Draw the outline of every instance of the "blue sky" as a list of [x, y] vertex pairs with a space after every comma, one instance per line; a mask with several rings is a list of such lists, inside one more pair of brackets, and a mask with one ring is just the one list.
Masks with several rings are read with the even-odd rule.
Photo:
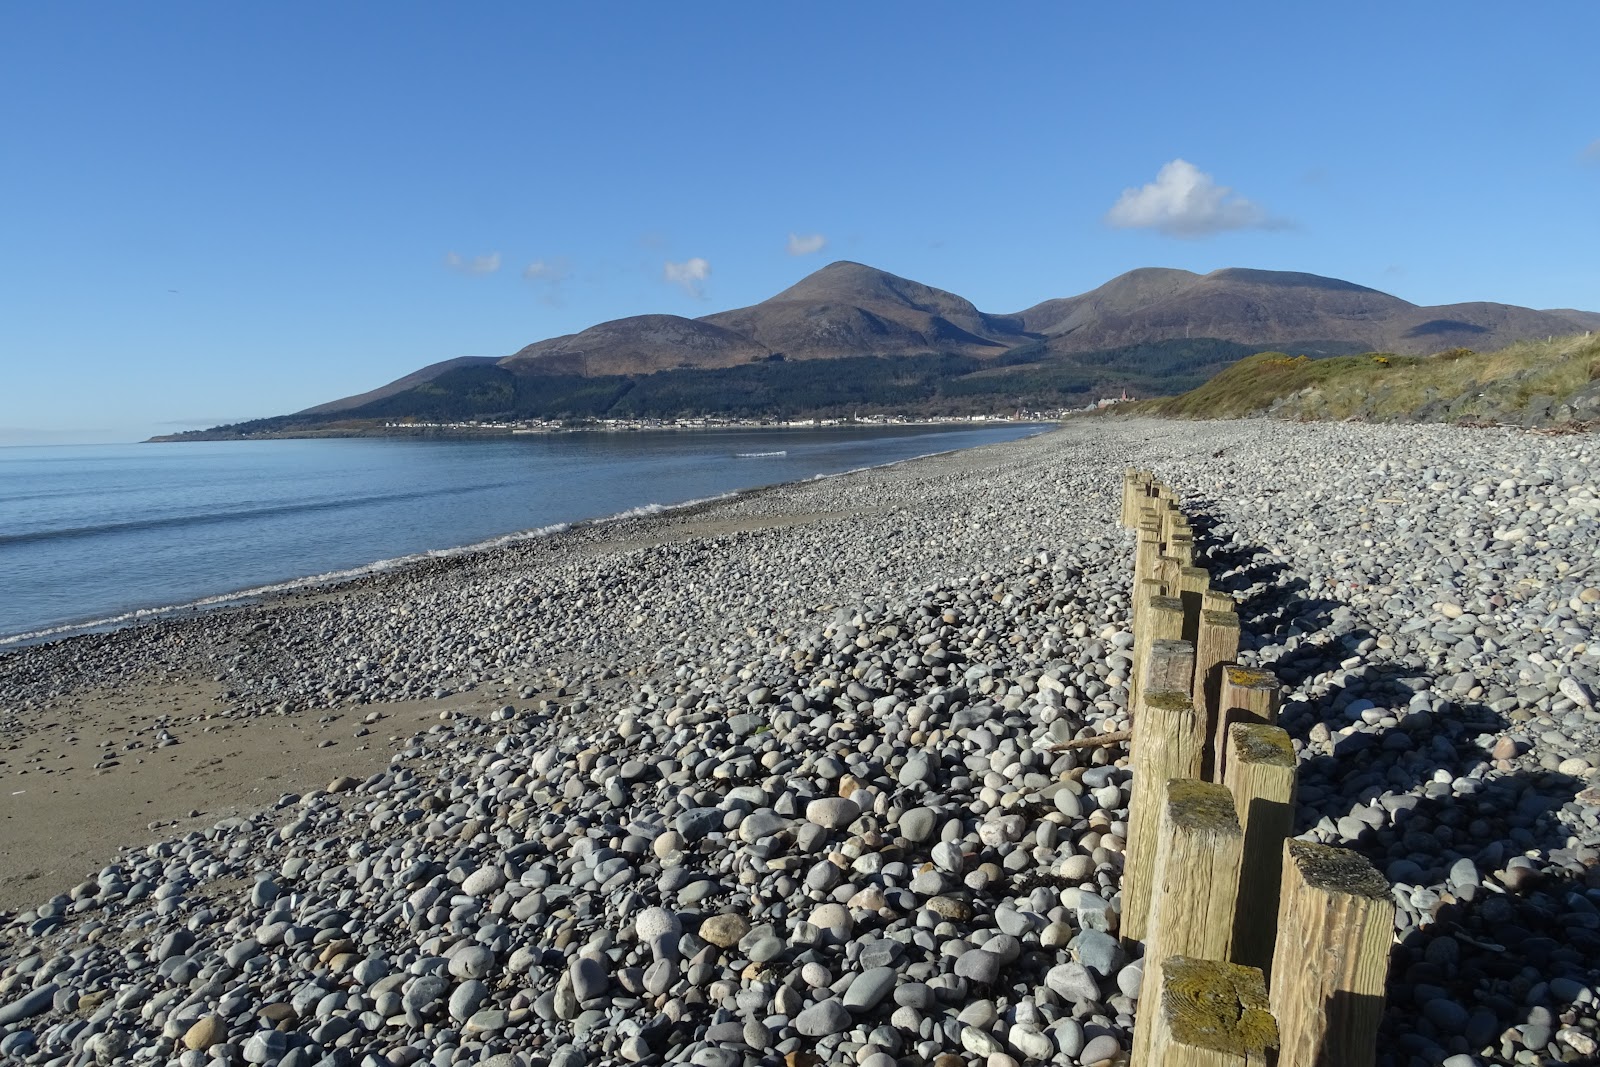
[[1083, 291], [1135, 266], [1286, 268], [1342, 277], [1424, 304], [1476, 299], [1600, 309], [1600, 93], [1592, 69], [1600, 6], [1583, 2], [1298, 5], [1264, 4], [471, 4], [13, 4], [0, 7], [0, 197], [0, 442], [114, 440], [289, 411], [375, 386], [430, 362], [465, 354], [496, 355], [609, 318], [652, 311], [696, 315], [757, 302], [833, 259], [854, 259], [961, 294], [996, 313]]

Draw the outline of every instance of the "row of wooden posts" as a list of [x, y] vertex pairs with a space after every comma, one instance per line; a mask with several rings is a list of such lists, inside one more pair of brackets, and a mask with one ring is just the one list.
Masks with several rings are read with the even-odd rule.
[[1128, 471], [1124, 485], [1121, 523], [1137, 533], [1133, 595], [1133, 664], [1129, 679], [1132, 781], [1122, 896], [1121, 937], [1144, 946], [1143, 994], [1135, 1026], [1132, 1067], [1368, 1067], [1374, 1062], [1392, 939], [1394, 908], [1388, 883], [1365, 859], [1354, 852], [1291, 839], [1295, 812], [1296, 755], [1289, 735], [1276, 725], [1280, 687], [1270, 672], [1238, 666], [1239, 624], [1234, 599], [1210, 588], [1209, 574], [1195, 563], [1193, 531], [1172, 490], [1145, 471]]

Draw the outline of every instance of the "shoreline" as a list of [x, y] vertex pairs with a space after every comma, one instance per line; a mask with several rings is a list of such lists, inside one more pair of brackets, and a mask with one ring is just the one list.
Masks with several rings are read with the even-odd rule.
[[[142, 831], [86, 878], [69, 874], [114, 835], [1, 892], [0, 947], [8, 958], [70, 961], [17, 976], [7, 1002], [48, 980], [71, 994], [148, 982], [161, 1007], [108, 1007], [99, 1024], [166, 1055], [216, 1005], [289, 1003], [306, 982], [338, 981], [351, 1002], [347, 1027], [273, 1018], [313, 1062], [335, 1044], [356, 1054], [451, 1041], [475, 1063], [530, 1047], [567, 1059], [676, 1061], [727, 1044], [780, 1054], [817, 1045], [825, 1062], [851, 1061], [886, 1028], [913, 1059], [984, 1048], [1066, 1067], [1111, 1060], [1129, 1046], [1141, 961], [1114, 951], [1129, 776], [1118, 748], [1055, 749], [1126, 727], [1128, 538], [1115, 519], [1124, 468], [1152, 468], [1196, 503], [1213, 576], [1240, 602], [1241, 661], [1277, 672], [1302, 774], [1295, 833], [1365, 854], [1394, 886], [1397, 914], [1383, 1047], [1504, 1064], [1594, 1031], [1600, 971], [1600, 642], [1599, 487], [1595, 441], [1454, 428], [1116, 421], [762, 490], [680, 512], [617, 521], [239, 608], [15, 650], [0, 657], [5, 749], [0, 804], [14, 787], [14, 753], [45, 742], [92, 752], [137, 713], [149, 740], [175, 700], [196, 717], [175, 734], [173, 781], [197, 775], [201, 743], [232, 742], [237, 786], [194, 784], [216, 798], [205, 817]], [[144, 944], [188, 932], [176, 981], [145, 951], [123, 954], [124, 925]], [[30, 1025], [54, 1056], [82, 1019], [44, 1004]], [[227, 1041], [255, 1043], [268, 1028], [245, 1010], [218, 1017]], [[58, 794], [63, 837], [98, 817], [87, 799]], [[17, 869], [17, 818], [0, 819], [0, 871]], [[333, 915], [344, 956], [299, 938]], [[1510, 999], [1497, 990], [1531, 965], [1542, 978]], [[469, 955], [484, 968], [481, 991], [460, 974]], [[347, 738], [372, 710], [390, 716]]]
[[[264, 618], [339, 602], [403, 596], [410, 585], [448, 583], [456, 573], [516, 569], [545, 554], [621, 556], [647, 545], [734, 535], [833, 518], [786, 507], [786, 498], [835, 480], [888, 475], [903, 468], [1009, 447], [1057, 432], [1051, 427], [1015, 441], [954, 449], [669, 505], [648, 505], [539, 531], [526, 531], [394, 561], [392, 565], [333, 576], [312, 576], [270, 588], [157, 610], [109, 628], [74, 627], [70, 632], [0, 645], [0, 695], [19, 659], [45, 658], [52, 666], [87, 659], [115, 664], [98, 681], [74, 676], [22, 709], [0, 703], [0, 803], [26, 808], [47, 797], [69, 797], [37, 831], [19, 837], [5, 823], [38, 818], [37, 812], [7, 810], [0, 833], [0, 912], [34, 902], [28, 893], [35, 882], [63, 891], [80, 876], [64, 863], [89, 862], [128, 839], [157, 840], [162, 832], [198, 825], [264, 802], [260, 763], [286, 753], [297, 789], [314, 789], [319, 783], [310, 768], [332, 769], [339, 761], [314, 748], [334, 740], [334, 722], [321, 722], [294, 737], [285, 750], [283, 733], [250, 729], [260, 716], [303, 718], [315, 709], [278, 707], [278, 700], [244, 708], [194, 654], [208, 647], [234, 649], [245, 644]], [[481, 718], [506, 701], [561, 691], [564, 678], [559, 672], [506, 684], [492, 681], [405, 699], [334, 703], [339, 727], [350, 710], [399, 709], [398, 719], [419, 731], [441, 710]], [[79, 754], [107, 742], [127, 759], [144, 763], [150, 739], [164, 732], [189, 739], [176, 723], [210, 733], [221, 725], [234, 745], [161, 749], [164, 766], [141, 771], [152, 785], [119, 805], [105, 786], [116, 770]], [[377, 766], [371, 761], [394, 752], [405, 736], [386, 731], [385, 742], [337, 740], [345, 769]], [[208, 763], [209, 794], [193, 793], [177, 758]], [[17, 775], [20, 757], [37, 780], [48, 769], [51, 792], [29, 794]], [[67, 712], [68, 721], [19, 730], [18, 715]], [[720, 514], [742, 504], [771, 514], [756, 522]], [[114, 806], [118, 816], [102, 827], [86, 816]], [[148, 700], [126, 701], [126, 690], [148, 691]], [[47, 765], [68, 760], [65, 773]], [[59, 741], [47, 736], [63, 725]], [[47, 870], [63, 881], [49, 883]]]
[[483, 424], [463, 423], [420, 424], [391, 424], [340, 428], [273, 431], [248, 434], [226, 434], [203, 430], [153, 436], [138, 443], [179, 443], [225, 441], [405, 437], [475, 438], [574, 433], [637, 433], [792, 432], [812, 429], [871, 428], [894, 429], [904, 428], [952, 430], [980, 428], [1003, 424], [1052, 424], [1071, 412], [1033, 412], [1026, 418], [992, 415], [913, 418], [890, 416], [860, 419], [825, 416], [783, 424], [770, 421], [668, 422], [644, 425], [633, 420], [615, 420], [621, 424], [607, 425], [603, 421], [571, 426], [533, 420], [537, 425], [526, 423]]
[[[426, 563], [433, 560], [492, 551], [508, 545], [555, 535], [574, 529], [712, 504], [749, 494], [936, 457], [967, 449], [949, 449], [830, 474], [826, 473], [791, 482], [772, 483], [674, 503], [648, 503], [611, 514], [509, 532], [477, 541], [383, 559], [317, 574], [290, 577], [267, 584], [205, 596], [172, 604], [143, 606], [106, 617], [53, 624], [40, 629], [0, 635], [0, 657], [9, 650], [96, 633], [107, 633], [176, 617], [262, 602], [277, 596], [322, 589]], [[1040, 426], [1038, 432], [1016, 440], [1055, 432], [1059, 423], [1025, 423]], [[748, 430], [755, 427], [714, 427], [710, 430]], [[760, 427], [791, 432], [791, 427]], [[951, 431], [971, 427], [949, 426]], [[575, 432], [606, 432], [589, 429]]]

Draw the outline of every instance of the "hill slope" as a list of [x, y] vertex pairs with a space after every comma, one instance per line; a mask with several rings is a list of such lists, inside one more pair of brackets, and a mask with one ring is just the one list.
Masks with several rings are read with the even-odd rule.
[[[1203, 275], [1163, 267], [1132, 270], [1085, 294], [1050, 300], [1009, 316], [986, 313], [954, 294], [859, 263], [831, 263], [761, 303], [696, 318], [657, 314], [624, 318], [533, 343], [503, 358], [465, 357], [433, 364], [369, 392], [315, 406], [297, 414], [199, 433], [208, 436], [290, 431], [371, 420], [419, 419], [440, 421], [545, 417], [840, 414], [866, 409], [932, 413], [1074, 407], [1104, 392], [1171, 393], [1191, 388], [1241, 356], [1271, 348], [1323, 357], [1375, 349], [1416, 355], [1462, 345], [1485, 350], [1519, 340], [1567, 334], [1600, 314], [1574, 311], [1548, 312], [1489, 302], [1423, 308], [1366, 286], [1310, 274], [1228, 268]], [[836, 367], [799, 366], [826, 361]]]
[[1241, 360], [1199, 387], [1178, 396], [1148, 400], [1119, 408], [1123, 412], [1194, 418], [1237, 418], [1263, 416], [1290, 419], [1519, 424], [1529, 426], [1595, 425], [1600, 422], [1600, 335], [1518, 343], [1496, 352], [1477, 353], [1462, 349], [1427, 357], [1370, 354], [1315, 360], [1264, 352]]
[[1491, 348], [1530, 338], [1571, 333], [1576, 321], [1560, 314], [1492, 303], [1471, 303], [1424, 308], [1365, 286], [1310, 274], [1228, 268], [1202, 276], [1180, 271], [1149, 269], [1130, 272], [1089, 293], [1063, 300], [1047, 301], [1018, 314], [1028, 329], [1044, 333], [1053, 352], [1097, 350], [1132, 343], [1205, 336], [1257, 345], [1278, 345], [1297, 350], [1324, 351], [1328, 341], [1368, 350], [1420, 354], [1460, 346]]

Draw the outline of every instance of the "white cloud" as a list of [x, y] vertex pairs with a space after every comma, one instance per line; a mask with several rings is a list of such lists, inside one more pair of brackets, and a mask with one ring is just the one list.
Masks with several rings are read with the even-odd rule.
[[472, 276], [482, 276], [497, 272], [501, 266], [501, 254], [497, 252], [466, 258], [455, 252], [451, 251], [446, 253], [444, 260], [446, 267], [452, 270]]
[[528, 264], [522, 271], [522, 278], [531, 284], [542, 289], [539, 299], [541, 303], [553, 307], [563, 306], [563, 287], [571, 272], [570, 266], [565, 259], [558, 258], [551, 260], [536, 260]]
[[788, 236], [786, 249], [790, 256], [802, 256], [816, 253], [822, 250], [827, 244], [825, 236], [821, 234], [801, 235], [791, 232]]
[[565, 260], [535, 260], [527, 265], [522, 272], [522, 276], [525, 280], [558, 283], [566, 279], [570, 272]]
[[1230, 230], [1253, 228], [1280, 228], [1282, 223], [1272, 219], [1260, 205], [1234, 193], [1230, 187], [1217, 184], [1213, 178], [1183, 159], [1175, 159], [1161, 167], [1154, 182], [1124, 191], [1104, 218], [1112, 227], [1153, 229], [1169, 236], [1193, 238]]
[[709, 262], [705, 258], [694, 257], [680, 263], [669, 261], [664, 263], [663, 280], [682, 288], [686, 294], [697, 299], [704, 299], [704, 281], [709, 277], [711, 270]]

